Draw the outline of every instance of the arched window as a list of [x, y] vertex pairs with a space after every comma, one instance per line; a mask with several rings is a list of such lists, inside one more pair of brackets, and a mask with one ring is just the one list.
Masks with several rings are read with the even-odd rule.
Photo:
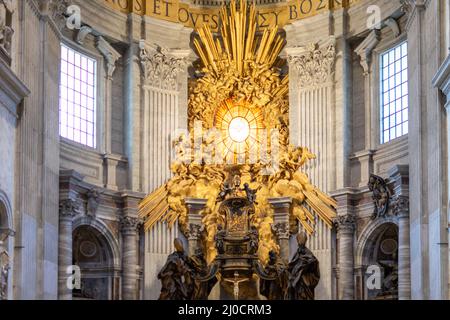
[[96, 60], [63, 44], [61, 46], [61, 69], [60, 92], [60, 120], [59, 124], [60, 132], [60, 136], [72, 141], [92, 148], [96, 148], [96, 133], [97, 73], [97, 64]]

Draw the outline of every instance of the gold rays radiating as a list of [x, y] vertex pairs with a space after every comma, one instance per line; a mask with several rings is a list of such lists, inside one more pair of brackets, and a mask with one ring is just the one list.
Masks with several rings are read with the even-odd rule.
[[[235, 0], [221, 9], [221, 26], [219, 35], [214, 34], [208, 26], [199, 29], [194, 44], [202, 65], [198, 72], [198, 78], [191, 83], [189, 94], [188, 124], [191, 134], [197, 121], [201, 122], [204, 130], [216, 129], [223, 135], [220, 141], [226, 154], [238, 154], [253, 147], [267, 149], [270, 157], [274, 156], [272, 144], [265, 146], [258, 132], [277, 130], [279, 139], [278, 167], [267, 174], [268, 165], [260, 159], [255, 162], [245, 162], [241, 167], [242, 183], [248, 183], [252, 189], [257, 189], [257, 204], [254, 224], [260, 232], [260, 247], [258, 252], [262, 261], [267, 261], [269, 251], [279, 249], [272, 232], [273, 209], [267, 199], [281, 197], [292, 197], [291, 223], [299, 222], [309, 234], [314, 233], [316, 223], [319, 218], [328, 226], [332, 228], [332, 221], [336, 215], [336, 201], [312, 185], [307, 175], [301, 172], [304, 165], [316, 157], [307, 149], [289, 145], [289, 131], [288, 76], [283, 76], [280, 67], [283, 61], [278, 59], [284, 45], [284, 39], [279, 35], [277, 26], [265, 29], [261, 35], [256, 32], [257, 26], [255, 6], [241, 0], [237, 6]], [[210, 262], [216, 254], [214, 239], [220, 219], [216, 200], [222, 185], [227, 178], [227, 164], [206, 164], [201, 161], [184, 161], [180, 159], [193, 159], [192, 137], [180, 136], [177, 141], [176, 158], [171, 167], [173, 178], [140, 203], [139, 215], [146, 220], [144, 229], [149, 230], [159, 221], [167, 222], [170, 227], [178, 221], [182, 232], [188, 232], [186, 198], [207, 199], [206, 207], [202, 212], [206, 232], [204, 242]], [[229, 130], [231, 122], [237, 118], [245, 119], [249, 129], [249, 134], [245, 141], [237, 144], [235, 139], [230, 139]], [[216, 141], [212, 137], [203, 139], [202, 149], [206, 149]]]
[[204, 26], [198, 30], [199, 39], [194, 39], [194, 45], [205, 67], [209, 67], [218, 75], [227, 65], [224, 63], [226, 59], [229, 64], [233, 65], [240, 75], [245, 74], [248, 70], [248, 65], [253, 64], [264, 65], [271, 68], [275, 63], [284, 45], [284, 40], [278, 33], [278, 28], [276, 25], [272, 27], [265, 29], [260, 40], [256, 39], [257, 19], [255, 5], [248, 6], [246, 1], [240, 1], [239, 3], [241, 10], [237, 10], [235, 1], [232, 1], [228, 9], [225, 5], [220, 12], [222, 26], [220, 27], [221, 38], [215, 38], [209, 26]]

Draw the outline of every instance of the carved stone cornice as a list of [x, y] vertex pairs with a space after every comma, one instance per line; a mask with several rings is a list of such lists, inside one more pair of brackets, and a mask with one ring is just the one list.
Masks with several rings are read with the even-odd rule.
[[449, 54], [443, 63], [434, 77], [432, 81], [434, 87], [439, 88], [446, 97], [445, 103], [446, 102], [445, 106], [447, 113], [447, 115], [450, 111], [450, 58], [450, 54]]
[[381, 31], [377, 29], [373, 29], [365, 39], [355, 50], [356, 54], [360, 57], [361, 61], [360, 62], [366, 76], [371, 72], [372, 53], [373, 51], [380, 41], [381, 39]]
[[393, 33], [396, 38], [401, 34], [400, 26], [398, 22], [394, 18], [390, 17], [392, 18], [388, 18], [385, 22], [386, 26], [387, 26], [391, 29]]
[[288, 61], [290, 66], [296, 70], [297, 74], [299, 87], [303, 88], [315, 86], [322, 84], [332, 82], [334, 75], [334, 69], [336, 57], [336, 52], [335, 43], [332, 42], [324, 47], [320, 47], [318, 43], [311, 43], [296, 54], [294, 48], [288, 49]]
[[65, 27], [66, 23], [66, 15], [67, 9], [71, 4], [72, 6], [72, 0], [51, 0], [49, 4], [48, 5], [49, 14], [52, 19], [55, 23], [57, 27], [61, 30]]
[[405, 196], [399, 195], [394, 200], [392, 204], [392, 208], [394, 215], [395, 215], [401, 218], [402, 217], [409, 217], [409, 197]]
[[335, 226], [338, 232], [352, 232], [355, 230], [356, 226], [356, 216], [353, 214], [346, 214], [344, 215], [340, 215], [335, 218], [334, 223]]
[[415, 1], [413, 0], [400, 0], [401, 5], [401, 9], [403, 13], [408, 14], [410, 14], [412, 11], [414, 4]]
[[93, 33], [94, 30], [90, 27], [86, 25], [83, 25], [78, 31], [76, 38], [76, 42], [81, 45], [84, 45], [84, 42], [86, 38], [89, 34]]
[[180, 58], [170, 53], [169, 49], [157, 46], [149, 50], [145, 47], [145, 43], [141, 40], [140, 47], [140, 62], [142, 70], [142, 74], [145, 85], [161, 89], [174, 91], [178, 90], [178, 77], [179, 73], [183, 72], [188, 63], [187, 58]]
[[10, 68], [7, 63], [0, 61], [0, 94], [1, 100], [0, 108], [4, 107], [14, 118], [19, 119], [22, 113], [22, 108], [19, 106], [23, 99], [29, 95], [30, 91], [25, 85]]
[[121, 218], [120, 223], [120, 227], [121, 231], [125, 233], [130, 233], [128, 232], [134, 233], [138, 231], [142, 225], [142, 223], [143, 223], [141, 219], [137, 217], [126, 216]]
[[65, 199], [60, 201], [59, 206], [59, 213], [61, 218], [68, 218], [68, 219], [72, 218], [76, 215], [78, 208], [79, 210], [79, 205], [76, 200], [70, 199]]
[[104, 56], [106, 64], [107, 77], [112, 80], [112, 77], [116, 68], [116, 64], [117, 60], [121, 57], [121, 54], [114, 49], [102, 36], [98, 36], [96, 40], [96, 46], [100, 53]]

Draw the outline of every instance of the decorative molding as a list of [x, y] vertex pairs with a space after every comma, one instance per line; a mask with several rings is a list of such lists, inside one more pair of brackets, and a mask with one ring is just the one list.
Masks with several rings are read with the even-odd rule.
[[97, 48], [104, 57], [106, 61], [106, 65], [107, 77], [112, 80], [112, 77], [116, 68], [116, 63], [119, 58], [121, 58], [121, 54], [114, 49], [102, 36], [98, 36], [96, 40], [96, 46]]
[[400, 0], [401, 6], [401, 8], [402, 12], [409, 15], [412, 11], [414, 6], [414, 0]]
[[93, 29], [90, 27], [86, 25], [83, 25], [78, 31], [76, 38], [76, 42], [81, 45], [84, 45], [84, 41], [87, 36], [92, 33], [93, 33]]
[[290, 231], [290, 227], [288, 223], [278, 223], [274, 225], [273, 224], [272, 229], [278, 239], [289, 239], [291, 235]]
[[66, 26], [66, 15], [67, 9], [71, 4], [72, 6], [72, 0], [51, 0], [49, 6], [49, 13], [51, 18], [54, 22], [58, 29], [61, 30]]
[[0, 0], [0, 59], [3, 59], [9, 66], [11, 63], [11, 48], [12, 40], [14, 32], [13, 25], [13, 16], [15, 12], [15, 1], [9, 0]]
[[333, 81], [336, 56], [336, 52], [335, 41], [332, 41], [327, 45], [321, 48], [318, 43], [312, 43], [305, 47], [295, 51], [295, 48], [287, 49], [289, 65], [296, 70], [298, 78], [298, 86], [302, 88], [315, 86]]
[[439, 88], [443, 93], [446, 97], [446, 104], [445, 106], [447, 110], [447, 112], [449, 112], [450, 104], [450, 54], [449, 54], [439, 69], [432, 81], [434, 87]]
[[377, 29], [373, 29], [361, 44], [355, 49], [355, 53], [360, 57], [361, 61], [361, 65], [363, 68], [365, 76], [369, 75], [371, 70], [372, 52], [381, 40], [381, 31]]
[[65, 199], [60, 201], [59, 208], [60, 217], [63, 218], [72, 218], [76, 215], [78, 208], [79, 210], [79, 205], [76, 200], [70, 199]]
[[151, 50], [147, 50], [145, 46], [145, 42], [142, 40], [139, 45], [140, 51], [140, 60], [143, 76], [144, 84], [153, 87], [165, 90], [178, 91], [178, 77], [179, 73], [183, 72], [188, 63], [187, 58], [181, 58], [177, 57], [166, 48], [156, 45]]
[[356, 226], [356, 216], [353, 214], [343, 214], [345, 215], [340, 215], [335, 218], [334, 223], [335, 226], [338, 232], [345, 231], [349, 232], [353, 232], [355, 230]]
[[400, 195], [394, 199], [392, 206], [393, 214], [401, 218], [402, 217], [409, 217], [409, 197]]
[[201, 238], [204, 228], [200, 225], [192, 223], [190, 224], [189, 225], [189, 229], [187, 233], [188, 239], [189, 240], [198, 240]]
[[376, 175], [372, 174], [369, 179], [368, 188], [372, 192], [372, 196], [375, 208], [373, 216], [373, 219], [380, 217], [385, 217], [388, 211], [389, 207], [389, 202], [391, 194], [389, 188], [385, 179]]
[[30, 93], [30, 91], [25, 85], [14, 73], [7, 64], [0, 59], [0, 109], [3, 105], [16, 119], [20, 119], [21, 111], [18, 107], [21, 103], [25, 97], [27, 97]]
[[120, 221], [120, 227], [123, 233], [124, 232], [137, 232], [142, 225], [142, 220], [136, 217], [126, 216], [124, 217], [122, 217]]
[[401, 33], [400, 28], [400, 27], [398, 23], [395, 19], [391, 17], [392, 18], [388, 18], [385, 22], [386, 26], [388, 26], [392, 31], [396, 39]]

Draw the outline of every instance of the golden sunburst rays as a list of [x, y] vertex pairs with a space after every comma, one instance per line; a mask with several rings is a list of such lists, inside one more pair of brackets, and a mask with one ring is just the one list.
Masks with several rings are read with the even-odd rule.
[[[271, 141], [262, 131], [278, 130], [280, 162], [276, 172], [266, 179], [260, 172], [267, 167], [261, 163], [256, 163], [253, 169], [250, 165], [252, 188], [259, 187], [257, 211], [261, 213], [259, 227], [267, 248], [272, 249], [276, 247], [270, 226], [272, 222], [272, 209], [267, 199], [273, 197], [291, 197], [293, 201], [291, 220], [298, 220], [305, 230], [310, 234], [314, 233], [317, 218], [323, 220], [327, 226], [332, 227], [332, 221], [336, 214], [336, 202], [331, 198], [312, 185], [308, 177], [300, 171], [301, 167], [314, 156], [305, 148], [297, 148], [289, 145], [289, 108], [288, 95], [289, 81], [288, 76], [281, 76], [278, 58], [285, 42], [278, 32], [278, 26], [266, 29], [260, 34], [256, 32], [257, 27], [255, 6], [242, 0], [238, 4], [233, 0], [229, 6], [221, 9], [221, 23], [220, 34], [215, 35], [207, 25], [198, 30], [198, 36], [194, 40], [194, 45], [203, 65], [200, 75], [191, 85], [190, 90], [188, 114], [188, 124], [190, 132], [194, 132], [196, 121], [201, 122], [203, 131], [215, 129], [214, 138], [207, 138], [208, 142], [217, 140], [221, 146], [223, 158], [229, 164], [228, 158], [247, 160], [247, 153], [255, 148], [262, 148], [271, 158], [274, 154]], [[216, 218], [215, 201], [221, 185], [226, 176], [226, 165], [206, 165], [195, 163], [186, 164], [179, 161], [171, 165], [174, 177], [165, 185], [150, 195], [141, 203], [139, 215], [146, 220], [145, 227], [147, 231], [160, 221], [167, 222], [169, 227], [178, 221], [182, 230], [186, 230], [187, 209], [184, 201], [187, 197], [208, 199], [208, 206], [202, 213], [209, 241], [214, 238]], [[268, 255], [267, 249], [263, 255], [266, 259]], [[191, 136], [186, 143], [192, 142]]]
[[255, 6], [254, 4], [247, 5], [247, 1], [243, 0], [239, 0], [239, 5], [233, 0], [228, 7], [224, 6], [220, 12], [221, 25], [220, 32], [220, 37], [215, 37], [208, 24], [197, 30], [199, 38], [194, 39], [194, 45], [201, 60], [207, 72], [213, 73], [216, 77], [221, 77], [222, 71], [231, 67], [236, 71], [236, 76], [240, 77], [246, 75], [255, 69], [255, 65], [264, 66], [265, 71], [271, 69], [277, 60], [284, 46], [284, 40], [278, 33], [278, 26], [276, 25], [265, 29], [261, 37], [257, 37], [257, 18]]
[[248, 103], [244, 101], [236, 104], [232, 99], [227, 99], [217, 108], [214, 120], [214, 125], [220, 134], [220, 137], [217, 145], [223, 159], [228, 163], [236, 163], [246, 161], [250, 159], [256, 161], [261, 143], [261, 137], [264, 133], [265, 128], [263, 111], [259, 108], [253, 107]]

